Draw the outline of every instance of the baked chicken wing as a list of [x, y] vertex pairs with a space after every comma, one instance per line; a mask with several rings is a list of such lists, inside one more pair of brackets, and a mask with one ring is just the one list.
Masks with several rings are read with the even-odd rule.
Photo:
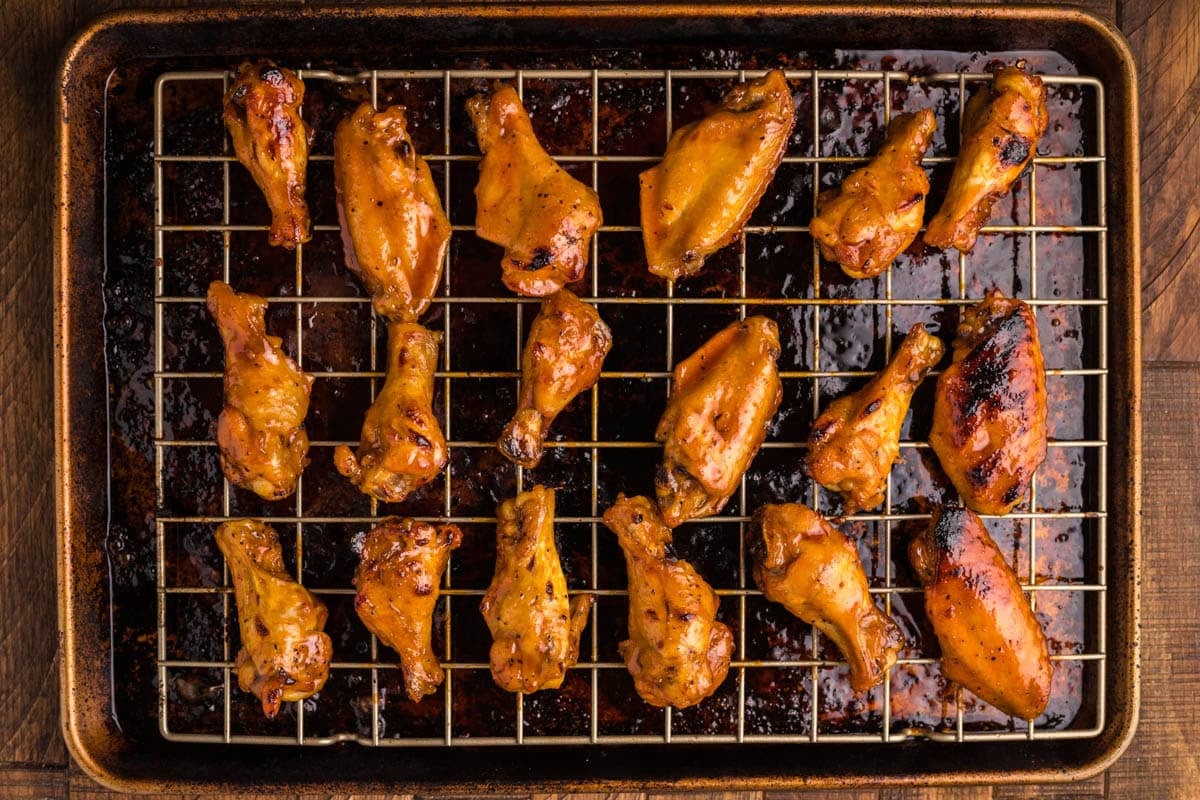
[[651, 273], [672, 281], [698, 272], [708, 256], [736, 239], [772, 180], [784, 154], [796, 118], [792, 94], [782, 71], [773, 70], [757, 80], [735, 86], [725, 97], [720, 108], [705, 118], [674, 131], [661, 163], [640, 174], [640, 217], [648, 266]]
[[394, 322], [388, 324], [388, 361], [384, 385], [368, 410], [363, 424], [357, 454], [342, 444], [335, 449], [334, 463], [339, 472], [348, 478], [365, 494], [384, 502], [399, 503], [413, 491], [436, 477], [448, 462], [448, 449], [432, 406], [440, 336], [414, 323]]
[[406, 109], [397, 105], [378, 112], [365, 102], [353, 114], [338, 125], [334, 139], [334, 172], [338, 212], [347, 267], [361, 280], [371, 294], [376, 312], [392, 321], [415, 321], [427, 308], [440, 281], [451, 229], [427, 163], [418, 155], [407, 130]]
[[672, 532], [664, 523], [653, 503], [645, 497], [628, 498], [619, 494], [616, 503], [603, 514], [603, 522], [616, 536], [625, 556], [629, 585], [629, 639], [620, 643], [619, 652], [626, 663], [640, 697], [654, 706], [690, 707], [709, 696], [725, 680], [734, 647], [731, 630], [716, 618], [720, 598], [688, 562], [675, 558], [670, 548]]
[[714, 514], [722, 509], [765, 439], [767, 428], [781, 400], [781, 386], [776, 363], [780, 350], [777, 325], [768, 318], [756, 316], [729, 325], [674, 368], [672, 392], [656, 431], [656, 440], [664, 444], [663, 462], [655, 477], [657, 500], [666, 523], [672, 528], [690, 519]]
[[215, 281], [209, 286], [207, 306], [220, 331], [225, 349], [224, 406], [217, 423], [217, 439], [223, 471], [232, 484], [252, 491], [267, 500], [281, 499], [293, 493], [307, 460], [309, 442], [304, 426], [313, 380], [281, 349], [281, 338], [267, 334], [265, 320], [267, 301], [254, 295], [237, 293], [226, 283]]
[[751, 551], [754, 558], [753, 574], [759, 588], [769, 600], [780, 603], [801, 620], [814, 625], [834, 642], [849, 663], [851, 687], [857, 692], [862, 692], [882, 682], [896, 659], [903, 640], [898, 625], [877, 607], [870, 596], [868, 584], [856, 546], [848, 537], [808, 507], [798, 504], [765, 505], [755, 513], [751, 526]]
[[541, 147], [517, 92], [511, 86], [500, 85], [490, 94], [479, 94], [467, 101], [467, 111], [473, 122], [482, 156], [479, 180], [475, 190], [477, 204], [476, 227], [477, 236], [506, 248], [502, 261], [503, 281], [508, 288], [519, 294], [536, 297], [546, 296], [583, 277], [588, 262], [591, 237], [603, 222], [598, 194], [564, 171]]
[[925, 589], [925, 610], [940, 643], [942, 673], [1004, 712], [1022, 719], [1034, 719], [1046, 709], [1051, 688], [1052, 670], [1046, 638], [1017, 578], [988, 533], [980, 518], [964, 507], [941, 507], [936, 511], [928, 529], [910, 542], [909, 557], [919, 580]]
[[839, 187], [821, 191], [817, 201], [817, 215], [810, 221], [810, 230], [826, 259], [837, 262], [848, 276], [858, 279], [875, 277], [887, 269], [896, 257], [913, 242], [923, 221], [926, 197], [930, 184], [921, 163], [936, 128], [935, 116], [928, 108], [919, 112], [899, 115], [890, 122], [882, 149], [869, 164], [852, 172]]
[[586, 594], [568, 598], [567, 586], [554, 539], [554, 491], [539, 485], [499, 505], [495, 575], [480, 604], [480, 609], [493, 637], [490, 658], [491, 671], [496, 683], [507, 691], [528, 693], [560, 687], [568, 668], [577, 663], [580, 636], [587, 623], [594, 596]]
[[809, 475], [827, 489], [841, 493], [844, 501], [844, 514], [849, 515], [860, 509], [873, 509], [885, 500], [887, 477], [899, 453], [900, 432], [914, 393], [928, 372], [940, 361], [945, 349], [940, 339], [930, 335], [919, 322], [911, 328], [908, 335], [888, 366], [860, 390], [835, 400], [817, 419], [810, 434], [805, 465]]
[[235, 667], [240, 689], [254, 694], [261, 702], [263, 713], [269, 718], [275, 717], [282, 703], [303, 700], [320, 691], [327, 680], [332, 656], [332, 642], [323, 630], [328, 615], [325, 605], [289, 576], [284, 567], [279, 539], [274, 529], [255, 520], [241, 519], [224, 523], [216, 531], [215, 538], [228, 566], [233, 582], [242, 647], [237, 656]]
[[440, 583], [451, 553], [461, 544], [462, 532], [454, 525], [436, 526], [430, 523], [391, 517], [383, 520], [370, 531], [364, 540], [359, 565], [354, 576], [356, 612], [368, 630], [399, 655], [407, 694], [415, 702], [436, 691], [443, 681], [442, 668], [432, 649], [433, 616], [440, 593]]
[[983, 514], [1006, 514], [1026, 493], [1035, 472], [1047, 455], [1047, 400], [1044, 365], [1036, 321], [1028, 304], [993, 291], [981, 302], [964, 310], [953, 346], [953, 363], [938, 379], [929, 444], [966, 505]]
[[1046, 91], [1040, 78], [1028, 74], [1021, 67], [1010, 66], [994, 70], [991, 86], [973, 93], [964, 110], [960, 153], [957, 159], [946, 197], [937, 213], [928, 224], [923, 240], [926, 244], [940, 248], [953, 247], [965, 253], [973, 247], [979, 230], [989, 219], [994, 201], [1005, 195], [1035, 155], [1038, 143], [1047, 125]]
[[305, 197], [309, 139], [310, 132], [300, 113], [305, 91], [304, 84], [291, 70], [279, 67], [267, 60], [242, 63], [225, 97], [223, 118], [237, 157], [262, 191], [272, 214], [269, 243], [291, 249], [310, 240], [310, 219]]
[[499, 449], [511, 461], [525, 467], [534, 468], [541, 459], [548, 430], [556, 417], [574, 398], [594, 385], [599, 377], [602, 364], [612, 345], [611, 332], [593, 306], [582, 302], [568, 290], [564, 289], [544, 300], [540, 312], [534, 321], [523, 352], [521, 392], [516, 413], [499, 438]]

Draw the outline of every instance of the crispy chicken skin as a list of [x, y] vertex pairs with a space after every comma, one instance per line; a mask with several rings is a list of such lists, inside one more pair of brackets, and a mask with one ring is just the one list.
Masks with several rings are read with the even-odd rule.
[[869, 587], [856, 546], [848, 537], [807, 506], [797, 504], [765, 505], [755, 513], [751, 525], [751, 549], [755, 582], [768, 599], [781, 604], [801, 620], [814, 625], [834, 642], [850, 664], [850, 684], [856, 692], [862, 692], [882, 682], [896, 659], [903, 640], [898, 625], [875, 605], [869, 593]]
[[208, 287], [207, 306], [220, 331], [225, 347], [224, 406], [217, 423], [217, 439], [223, 471], [232, 484], [252, 491], [267, 500], [283, 499], [293, 493], [307, 460], [309, 443], [304, 426], [313, 379], [282, 351], [280, 338], [267, 334], [265, 320], [267, 301], [254, 295], [235, 293], [228, 284], [216, 280]]
[[414, 321], [427, 309], [440, 281], [451, 230], [429, 167], [417, 153], [407, 130], [406, 110], [395, 105], [377, 113], [369, 103], [365, 103], [338, 125], [334, 139], [334, 172], [338, 212], [347, 267], [358, 276], [371, 294], [376, 312], [392, 321]]
[[928, 529], [910, 542], [909, 555], [916, 574], [925, 589], [925, 610], [940, 643], [942, 673], [1003, 712], [1022, 719], [1034, 719], [1046, 709], [1051, 688], [1052, 670], [1046, 638], [1016, 577], [977, 515], [964, 507], [950, 506], [937, 509]]
[[914, 393], [926, 375], [941, 359], [945, 350], [941, 340], [931, 335], [918, 323], [911, 328], [907, 337], [886, 368], [861, 389], [830, 404], [815, 422], [810, 434], [805, 464], [808, 474], [825, 488], [842, 493], [845, 515], [879, 506], [885, 499], [887, 478], [899, 452], [900, 432]]
[[1047, 126], [1046, 91], [1040, 78], [1028, 74], [1021, 67], [1010, 66], [994, 70], [992, 85], [973, 94], [965, 107], [962, 125], [962, 143], [945, 200], [937, 213], [928, 224], [923, 240], [928, 245], [941, 248], [953, 247], [964, 253], [972, 249], [979, 230], [989, 219], [994, 202], [1005, 194], [1036, 154], [1037, 145]]
[[362, 427], [357, 455], [346, 444], [335, 448], [334, 463], [338, 471], [352, 481], [365, 494], [384, 502], [399, 503], [413, 491], [436, 477], [448, 462], [448, 449], [432, 406], [440, 336], [414, 323], [394, 322], [388, 324], [388, 361], [384, 385], [368, 410]]
[[644, 497], [626, 498], [622, 493], [602, 517], [605, 525], [616, 535], [625, 556], [629, 585], [629, 639], [620, 643], [619, 650], [633, 678], [638, 695], [653, 706], [691, 707], [710, 695], [725, 680], [733, 650], [733, 635], [728, 627], [715, 619], [720, 598], [688, 562], [675, 558], [671, 549], [671, 531], [664, 523], [652, 501]]
[[817, 215], [810, 221], [810, 230], [826, 259], [837, 262], [848, 276], [858, 279], [875, 277], [888, 268], [895, 258], [913, 242], [923, 221], [926, 197], [930, 184], [921, 163], [936, 128], [935, 114], [927, 108], [918, 112], [899, 115], [891, 121], [883, 147], [870, 163], [852, 172], [839, 187], [821, 191], [817, 201]]
[[543, 300], [540, 312], [534, 321], [523, 352], [521, 392], [516, 413], [501, 435], [497, 446], [507, 458], [518, 465], [530, 468], [535, 467], [541, 459], [548, 430], [556, 417], [574, 398], [594, 385], [599, 377], [602, 364], [612, 345], [611, 332], [592, 305], [584, 303], [568, 290], [564, 289]]
[[765, 439], [766, 430], [781, 401], [781, 386], [776, 363], [780, 350], [777, 325], [767, 317], [755, 316], [734, 323], [721, 331], [674, 368], [672, 391], [656, 431], [656, 440], [664, 444], [663, 462], [655, 477], [657, 499], [665, 521], [672, 528], [687, 520], [718, 513], [738, 486], [739, 481]]
[[467, 101], [467, 111], [473, 122], [482, 156], [479, 179], [475, 192], [477, 204], [476, 235], [505, 248], [502, 264], [504, 285], [516, 293], [533, 297], [546, 296], [583, 277], [588, 262], [591, 238], [603, 221], [598, 194], [569, 175], [541, 147], [517, 92], [509, 85], [498, 85], [492, 93], [476, 95]]
[[1027, 304], [992, 291], [978, 304], [965, 309], [953, 345], [953, 363], [938, 379], [930, 441], [941, 465], [965, 503], [980, 514], [1007, 514], [1026, 493], [1035, 472], [1045, 459], [1047, 446], [1047, 400], [1044, 365], [1035, 318]]
[[269, 243], [291, 249], [310, 240], [310, 219], [305, 197], [309, 139], [310, 132], [300, 113], [305, 91], [304, 84], [291, 70], [279, 67], [267, 60], [242, 63], [225, 97], [223, 118], [237, 157], [262, 191], [272, 214]]
[[568, 669], [577, 663], [580, 636], [587, 623], [594, 596], [587, 593], [568, 598], [567, 586], [554, 539], [554, 491], [539, 485], [501, 504], [498, 509], [497, 547], [494, 577], [480, 604], [480, 610], [493, 637], [489, 660], [495, 682], [506, 691], [528, 693], [560, 687]]
[[706, 258], [738, 236], [772, 179], [783, 157], [796, 118], [792, 94], [782, 71], [773, 70], [757, 80], [735, 86], [725, 97], [720, 108], [706, 117], [676, 130], [668, 143], [663, 161], [640, 175], [640, 209], [642, 230], [649, 272], [672, 281], [699, 272]]
[[233, 582], [242, 646], [235, 664], [239, 687], [259, 697], [264, 715], [269, 719], [275, 717], [282, 703], [303, 700], [320, 691], [328, 678], [333, 643], [323, 630], [328, 615], [325, 605], [289, 576], [284, 567], [280, 544], [275, 530], [255, 520], [242, 519], [225, 522], [216, 531], [215, 538], [228, 566]]

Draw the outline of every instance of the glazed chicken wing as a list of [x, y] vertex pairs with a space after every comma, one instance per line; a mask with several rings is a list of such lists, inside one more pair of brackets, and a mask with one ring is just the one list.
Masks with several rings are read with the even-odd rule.
[[448, 449], [432, 406], [440, 336], [414, 323], [394, 322], [388, 324], [388, 359], [385, 383], [364, 418], [357, 454], [342, 444], [335, 449], [334, 462], [339, 472], [350, 479], [365, 494], [384, 502], [399, 503], [413, 491], [436, 477], [448, 462]]
[[288, 575], [283, 564], [281, 547], [275, 530], [257, 521], [242, 519], [224, 523], [216, 531], [215, 538], [228, 566], [233, 582], [242, 646], [235, 664], [239, 687], [254, 694], [261, 701], [263, 713], [269, 718], [275, 717], [282, 703], [303, 700], [320, 691], [327, 680], [332, 656], [332, 641], [323, 631], [328, 612], [323, 603]]
[[640, 175], [640, 217], [649, 272], [672, 281], [698, 272], [709, 255], [735, 240], [760, 200], [782, 160], [796, 116], [791, 91], [782, 71], [774, 70], [757, 80], [735, 86], [725, 97], [720, 108], [703, 119], [675, 130], [669, 141], [662, 162]]
[[810, 221], [810, 230], [826, 259], [837, 262], [845, 273], [852, 278], [871, 278], [880, 274], [913, 242], [922, 224], [929, 181], [920, 164], [936, 129], [935, 117], [928, 108], [919, 112], [899, 115], [890, 122], [882, 149], [869, 164], [852, 172], [839, 187], [821, 191], [817, 201], [817, 215]]
[[1034, 719], [1046, 709], [1051, 688], [1052, 670], [1047, 641], [1020, 583], [976, 514], [963, 507], [939, 507], [928, 529], [910, 542], [909, 557], [925, 592], [925, 609], [940, 644], [942, 673], [1007, 714], [1023, 719]]
[[918, 323], [911, 328], [908, 335], [888, 366], [859, 391], [835, 400], [817, 419], [810, 434], [805, 465], [809, 475], [828, 490], [841, 492], [844, 502], [844, 515], [850, 515], [861, 509], [873, 509], [885, 500], [887, 477], [899, 453], [900, 432], [914, 392], [926, 375], [940, 360], [944, 352], [942, 341], [931, 335]]
[[957, 159], [946, 197], [940, 209], [929, 223], [923, 239], [926, 244], [940, 248], [953, 247], [964, 253], [972, 249], [979, 230], [989, 219], [994, 201], [1005, 195], [1035, 155], [1038, 143], [1047, 125], [1046, 91], [1040, 78], [1027, 74], [1021, 67], [1011, 66], [994, 70], [991, 87], [975, 92], [964, 109], [960, 154]]
[[671, 531], [664, 523], [653, 503], [645, 497], [628, 498], [619, 494], [616, 503], [603, 514], [604, 524], [616, 535], [625, 556], [629, 585], [629, 639], [620, 643], [619, 650], [633, 678], [638, 695], [653, 706], [691, 707], [710, 695], [725, 679], [734, 648], [731, 629], [715, 619], [720, 598], [688, 562], [675, 558], [671, 549]]
[[279, 67], [267, 60], [242, 63], [224, 99], [224, 121], [238, 159], [248, 171], [265, 196], [272, 215], [269, 243], [291, 249], [310, 240], [310, 219], [305, 197], [309, 139], [310, 132], [300, 115], [305, 89], [303, 82], [289, 69]]
[[433, 616], [440, 594], [440, 583], [452, 551], [461, 545], [461, 530], [455, 525], [435, 525], [406, 518], [389, 517], [384, 519], [369, 532], [364, 540], [359, 564], [354, 576], [356, 613], [369, 631], [399, 655], [407, 694], [415, 702], [436, 691], [443, 681], [442, 668], [432, 649]]
[[1036, 323], [1029, 305], [993, 291], [980, 303], [965, 309], [953, 345], [953, 363], [938, 379], [929, 444], [966, 505], [982, 514], [1006, 514], [1026, 494], [1035, 472], [1047, 456], [1047, 400], [1044, 365]]
[[217, 423], [217, 439], [223, 471], [232, 484], [253, 491], [264, 499], [277, 500], [293, 494], [306, 461], [309, 443], [304, 426], [313, 379], [282, 351], [280, 338], [267, 334], [265, 322], [266, 300], [253, 295], [235, 293], [228, 284], [216, 280], [209, 286], [207, 306], [220, 331], [225, 347], [224, 406]]
[[723, 508], [766, 437], [766, 429], [778, 407], [782, 389], [776, 364], [780, 351], [777, 325], [768, 318], [755, 316], [729, 325], [674, 368], [674, 386], [656, 432], [656, 440], [664, 443], [663, 462], [655, 477], [657, 500], [667, 524], [672, 528], [690, 519], [714, 514]]
[[555, 418], [574, 398], [594, 385], [599, 377], [602, 364], [612, 345], [611, 331], [591, 305], [582, 302], [568, 290], [564, 289], [543, 301], [540, 312], [534, 321], [523, 352], [521, 392], [516, 413], [500, 437], [498, 448], [511, 461], [525, 467], [534, 468], [541, 459], [548, 430]]
[[535, 297], [546, 296], [583, 277], [588, 262], [591, 238], [603, 221], [598, 194], [569, 175], [541, 147], [517, 92], [511, 86], [500, 85], [489, 95], [476, 95], [467, 101], [467, 110], [473, 122], [482, 156], [479, 180], [475, 192], [477, 202], [476, 235], [505, 248], [502, 264], [504, 285], [518, 294]]
[[491, 671], [496, 683], [507, 691], [528, 693], [560, 687], [568, 669], [577, 662], [580, 636], [587, 621], [595, 596], [588, 594], [568, 598], [567, 586], [554, 539], [554, 491], [539, 485], [501, 504], [497, 511], [498, 521], [495, 575], [479, 606], [494, 639], [490, 654]]
[[405, 108], [396, 105], [377, 113], [369, 103], [363, 103], [356, 112], [338, 125], [334, 139], [334, 172], [338, 212], [347, 267], [361, 280], [371, 294], [376, 312], [392, 321], [415, 321], [427, 308], [440, 281], [451, 229], [427, 163], [418, 155], [408, 132]]
[[808, 507], [798, 504], [765, 505], [755, 513], [751, 527], [755, 582], [768, 599], [781, 604], [801, 620], [814, 625], [834, 642], [850, 664], [850, 684], [856, 692], [862, 692], [882, 682], [896, 659], [903, 640], [898, 625], [877, 608], [870, 595], [868, 584], [856, 546], [848, 537]]

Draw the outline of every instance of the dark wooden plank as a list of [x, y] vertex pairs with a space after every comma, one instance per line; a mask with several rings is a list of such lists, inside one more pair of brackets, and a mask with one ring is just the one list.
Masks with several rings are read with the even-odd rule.
[[0, 796], [16, 799], [23, 798], [35, 798], [39, 800], [65, 800], [68, 796], [68, 780], [65, 768], [58, 767], [51, 769], [10, 769], [0, 768]]

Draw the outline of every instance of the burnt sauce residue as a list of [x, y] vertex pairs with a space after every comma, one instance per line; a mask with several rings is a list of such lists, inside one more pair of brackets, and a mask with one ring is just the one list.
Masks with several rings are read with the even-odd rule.
[[[213, 446], [164, 447], [162, 506], [154, 497], [152, 123], [154, 78], [167, 69], [236, 67], [236, 63], [147, 61], [122, 67], [109, 83], [106, 154], [108, 194], [105, 342], [111, 394], [112, 522], [105, 541], [113, 588], [115, 719], [134, 740], [156, 738], [155, 518], [222, 514], [222, 482]], [[853, 282], [815, 255], [806, 233], [770, 232], [747, 237], [747, 314], [768, 314], [779, 325], [784, 371], [876, 370], [884, 366], [888, 324], [896, 342], [918, 321], [949, 342], [958, 311], [932, 302], [959, 293], [958, 256], [911, 247], [891, 270], [894, 297], [928, 299], [930, 304], [828, 307], [758, 305], [756, 298], [814, 296], [842, 298], [883, 298], [886, 278]], [[323, 377], [323, 373], [371, 370], [370, 307], [361, 303], [272, 305], [268, 325], [317, 374], [307, 426], [313, 442], [355, 441], [372, 392], [368, 378]], [[882, 689], [855, 696], [841, 668], [754, 667], [745, 671], [745, 733], [754, 733], [879, 732], [885, 723]], [[1098, 297], [1094, 236], [984, 235], [967, 259], [966, 292], [976, 298], [988, 289], [1044, 298]], [[792, 54], [679, 49], [659, 52], [523, 53], [520, 66], [758, 68], [771, 66], [975, 71], [1022, 54], [828, 52]], [[220, 341], [202, 303], [208, 282], [224, 275], [220, 232], [165, 232], [165, 293], [197, 300], [164, 306], [163, 365], [173, 372], [218, 372], [223, 362]], [[885, 102], [882, 81], [823, 81], [815, 98], [810, 82], [793, 84], [799, 120], [788, 149], [794, 155], [867, 155], [882, 143]], [[555, 486], [561, 516], [588, 517], [623, 493], [650, 493], [658, 450], [601, 448], [595, 466], [591, 449], [552, 447], [523, 481]], [[989, 528], [1023, 581], [1081, 584], [1098, 580], [1095, 519], [989, 520]], [[904, 657], [932, 659], [938, 650], [905, 554], [912, 523], [887, 524], [850, 519], [842, 527], [857, 540], [872, 586], [900, 586], [889, 604], [908, 641]], [[441, 332], [449, 314], [450, 370], [516, 371], [520, 357], [515, 304], [435, 304], [421, 322]], [[603, 154], [660, 156], [667, 139], [666, 93], [660, 80], [602, 80], [599, 88], [598, 141]], [[240, 647], [231, 596], [170, 595], [166, 610], [168, 659], [223, 662]], [[591, 81], [525, 80], [523, 94], [538, 134], [551, 154], [591, 153]], [[329, 445], [315, 444], [302, 495], [273, 503], [233, 489], [232, 515], [344, 517], [369, 514], [368, 501], [335, 472]], [[220, 81], [169, 82], [164, 93], [164, 143], [167, 154], [217, 155], [224, 151]], [[745, 650], [735, 657], [753, 662], [839, 658], [830, 643], [774, 604], [752, 595], [745, 599]], [[599, 384], [599, 441], [649, 441], [666, 399], [665, 379], [613, 378]], [[632, 303], [600, 307], [615, 336], [606, 371], [666, 371], [666, 307]], [[470, 377], [452, 381], [448, 438], [457, 442], [494, 442], [515, 406], [514, 378]], [[454, 516], [487, 516], [518, 487], [515, 469], [491, 447], [455, 446], [450, 510]], [[931, 663], [896, 667], [891, 675], [891, 728], [947, 729], [957, 724], [954, 692]], [[372, 734], [371, 671], [339, 668], [318, 697], [305, 701], [305, 735]], [[455, 670], [449, 706], [456, 736], [513, 735], [516, 699], [495, 687], [485, 668]], [[665, 297], [665, 284], [647, 273], [638, 233], [600, 233], [598, 261], [575, 291], [590, 297], [592, 269], [600, 295], [633, 299]], [[1053, 446], [1037, 477], [1038, 510], [1079, 512], [1098, 509], [1096, 449]], [[174, 161], [163, 165], [163, 210], [167, 224], [222, 222], [222, 164]], [[334, 521], [303, 526], [303, 579], [314, 591], [349, 588], [365, 525]], [[294, 254], [268, 245], [265, 231], [230, 233], [230, 278], [236, 289], [271, 296], [296, 295]], [[176, 732], [221, 733], [224, 697], [221, 668], [167, 670], [168, 724]], [[1099, 317], [1091, 307], [1047, 305], [1036, 311], [1048, 368], [1097, 367]], [[766, 226], [807, 224], [816, 192], [840, 181], [852, 166], [822, 165], [817, 187], [809, 164], [783, 164], [750, 222]], [[611, 534], [599, 527], [593, 568], [591, 524], [560, 524], [558, 543], [571, 588], [624, 589], [624, 564]], [[1094, 164], [1037, 167], [1038, 224], [1095, 224]], [[745, 588], [737, 522], [683, 525], [674, 545], [718, 589]], [[220, 378], [165, 379], [163, 428], [167, 440], [209, 440], [222, 402]], [[164, 552], [167, 586], [220, 587], [224, 576], [209, 524], [169, 523]], [[387, 737], [441, 737], [447, 720], [444, 695], [408, 702], [397, 669], [378, 670], [379, 732]], [[762, 502], [814, 501], [796, 449], [765, 449], [748, 473], [745, 508], [736, 494], [723, 514], [749, 514]], [[561, 689], [525, 698], [525, 734], [588, 734], [592, 674], [571, 671]], [[1095, 594], [1039, 591], [1036, 610], [1056, 654], [1095, 652]], [[1041, 154], [1094, 154], [1093, 97], [1085, 87], [1049, 87], [1050, 124]], [[663, 713], [639, 700], [623, 668], [597, 671], [600, 734], [663, 733]], [[862, 383], [861, 378], [787, 379], [768, 441], [803, 442], [814, 410]], [[380, 80], [381, 102], [406, 104], [414, 142], [423, 153], [443, 153], [444, 100], [440, 81]], [[892, 512], [921, 514], [954, 495], [928, 449], [904, 448], [894, 470]], [[446, 277], [453, 296], [509, 295], [500, 282], [499, 249], [466, 232], [454, 234]], [[1051, 437], [1094, 440], [1099, 385], [1091, 375], [1048, 378]], [[489, 640], [473, 596], [440, 603], [434, 645], [457, 663], [486, 665]], [[345, 267], [337, 230], [317, 230], [304, 250], [303, 294], [363, 298], [363, 289]], [[1076, 660], [1056, 661], [1051, 705], [1038, 726], [1051, 729], [1089, 723], [1097, 673]], [[933, 155], [954, 154], [960, 103], [956, 84], [921, 85], [891, 85], [893, 112], [932, 107], [939, 120]], [[311, 80], [303, 113], [315, 130], [313, 153], [329, 155], [334, 125], [367, 95], [366, 88]], [[638, 162], [601, 162], [596, 173], [606, 225], [636, 226]], [[675, 734], [737, 733], [739, 705], [736, 669], [710, 700], [671, 718]], [[494, 527], [464, 523], [464, 544], [451, 560], [450, 579], [455, 588], [484, 589], [491, 578]], [[673, 350], [678, 360], [739, 315], [737, 306], [692, 305], [675, 309]], [[337, 662], [370, 661], [370, 642], [348, 595], [324, 595]], [[676, 286], [677, 296], [702, 299], [737, 296], [739, 255], [736, 244], [712, 256], [699, 275]], [[590, 623], [580, 660], [617, 663], [628, 605], [619, 595], [600, 598], [594, 650]], [[447, 209], [454, 224], [473, 224], [476, 166], [471, 160], [430, 163], [439, 188], [450, 169]], [[675, 78], [671, 118], [678, 127], [713, 109], [732, 82]], [[253, 697], [233, 689], [231, 733], [295, 735], [294, 706], [267, 722]], [[266, 226], [269, 210], [243, 168], [230, 166], [230, 223]], [[485, 81], [451, 81], [451, 153], [478, 154], [463, 105]], [[308, 201], [317, 225], [336, 225], [331, 163], [314, 159], [309, 168]], [[554, 422], [551, 440], [591, 440], [591, 397], [585, 393]], [[511, 56], [441, 53], [386, 66], [512, 67]], [[441, 516], [448, 488], [441, 477], [385, 513]], [[1029, 174], [995, 208], [993, 224], [1029, 223]], [[1021, 725], [968, 696], [962, 713], [965, 730], [1004, 729]], [[928, 433], [934, 380], [918, 391], [904, 437], [921, 441]], [[1074, 67], [1052, 53], [1026, 53], [1033, 70], [1073, 74]], [[945, 192], [952, 164], [932, 167], [931, 215]], [[296, 525], [278, 525], [290, 569], [296, 560]], [[720, 617], [739, 633], [739, 598], [726, 596]], [[590, 185], [592, 164], [573, 161], [566, 169]], [[816, 506], [836, 515], [841, 501], [821, 490]], [[445, 414], [446, 384], [438, 379], [436, 412]], [[362, 65], [316, 63], [309, 65], [355, 72]], [[538, 308], [524, 304], [522, 337]], [[1037, 286], [1031, 281], [1032, 246], [1037, 248]], [[381, 647], [380, 664], [391, 667], [396, 657]]]

